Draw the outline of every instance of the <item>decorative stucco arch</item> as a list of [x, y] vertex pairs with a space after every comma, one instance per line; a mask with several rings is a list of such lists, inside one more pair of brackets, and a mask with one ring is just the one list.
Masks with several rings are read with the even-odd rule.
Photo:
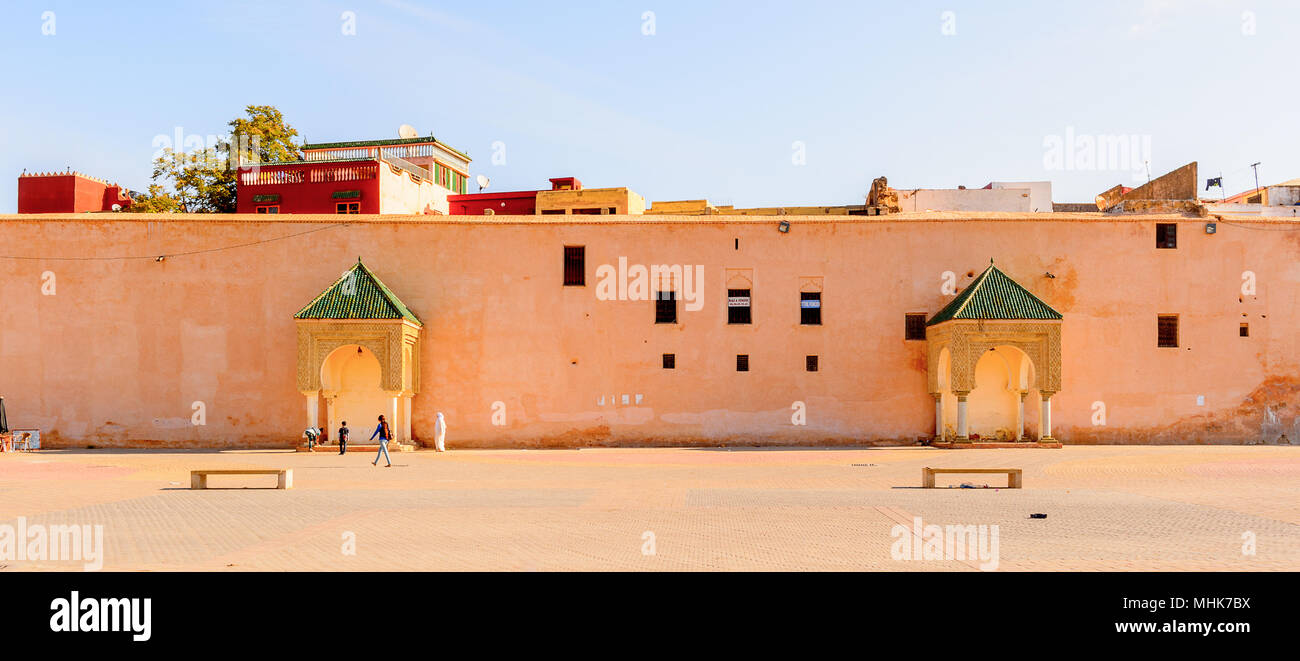
[[324, 395], [327, 405], [327, 428], [335, 427], [333, 405], [337, 392], [322, 388], [322, 369], [329, 356], [341, 347], [353, 345], [366, 348], [379, 361], [381, 372], [380, 387], [391, 399], [384, 412], [399, 441], [411, 441], [411, 398], [420, 392], [419, 373], [420, 337], [423, 324], [359, 259], [341, 278], [295, 315], [298, 348], [297, 387], [307, 399], [308, 426], [320, 427], [319, 396]]
[[[926, 324], [928, 389], [936, 401], [936, 440], [943, 440], [945, 425], [943, 407], [943, 394], [948, 391], [957, 398], [958, 417], [956, 435], [958, 441], [968, 441], [966, 398], [974, 388], [976, 366], [985, 353], [998, 347], [1014, 347], [1028, 358], [1042, 401], [1039, 432], [1041, 440], [1051, 441], [1050, 414], [1050, 398], [1061, 389], [1061, 315], [994, 266], [991, 261], [990, 266], [951, 302]], [[1023, 437], [1023, 403], [1029, 387], [1018, 388], [1021, 401], [1017, 437]]]

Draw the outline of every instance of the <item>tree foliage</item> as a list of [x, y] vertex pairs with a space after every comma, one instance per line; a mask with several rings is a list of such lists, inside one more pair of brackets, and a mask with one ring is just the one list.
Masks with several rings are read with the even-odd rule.
[[130, 211], [148, 213], [176, 212], [183, 213], [235, 213], [239, 167], [260, 163], [301, 160], [301, 150], [296, 140], [298, 132], [286, 123], [281, 112], [273, 106], [250, 105], [245, 108], [246, 116], [229, 121], [230, 137], [218, 140], [215, 146], [189, 152], [166, 148], [154, 160], [150, 186], [146, 193], [135, 193]]

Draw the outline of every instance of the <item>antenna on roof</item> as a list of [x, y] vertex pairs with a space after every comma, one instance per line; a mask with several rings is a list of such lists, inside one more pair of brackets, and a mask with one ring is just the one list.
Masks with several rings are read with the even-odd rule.
[[405, 139], [409, 139], [418, 137], [418, 133], [414, 127], [408, 124], [404, 124], [399, 127], [398, 132], [400, 138]]
[[479, 188], [480, 192], [488, 187], [490, 183], [490, 179], [486, 176], [482, 174], [476, 175], [476, 182]]

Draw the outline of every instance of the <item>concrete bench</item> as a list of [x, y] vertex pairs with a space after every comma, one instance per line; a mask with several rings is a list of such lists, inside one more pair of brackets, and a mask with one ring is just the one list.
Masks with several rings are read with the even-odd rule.
[[191, 470], [191, 489], [207, 489], [207, 476], [212, 475], [276, 475], [278, 480], [276, 489], [291, 489], [293, 485], [293, 476], [292, 469], [222, 469], [218, 470]]
[[935, 488], [935, 475], [940, 473], [949, 474], [966, 474], [985, 473], [1006, 474], [1008, 478], [1008, 488], [1018, 489], [1023, 488], [1022, 469], [1014, 468], [939, 468], [923, 467], [922, 472], [923, 488]]

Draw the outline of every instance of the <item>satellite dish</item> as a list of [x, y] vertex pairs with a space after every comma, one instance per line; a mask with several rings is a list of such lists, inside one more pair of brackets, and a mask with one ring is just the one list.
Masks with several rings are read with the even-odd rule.
[[490, 183], [490, 179], [486, 176], [482, 174], [478, 174], [476, 178], [476, 182], [478, 185], [480, 191], [488, 187]]
[[121, 211], [122, 207], [120, 204], [113, 204], [111, 208], [113, 212], [114, 211]]
[[399, 127], [398, 133], [400, 138], [409, 139], [418, 137], [418, 133], [414, 127], [408, 124], [404, 124]]

